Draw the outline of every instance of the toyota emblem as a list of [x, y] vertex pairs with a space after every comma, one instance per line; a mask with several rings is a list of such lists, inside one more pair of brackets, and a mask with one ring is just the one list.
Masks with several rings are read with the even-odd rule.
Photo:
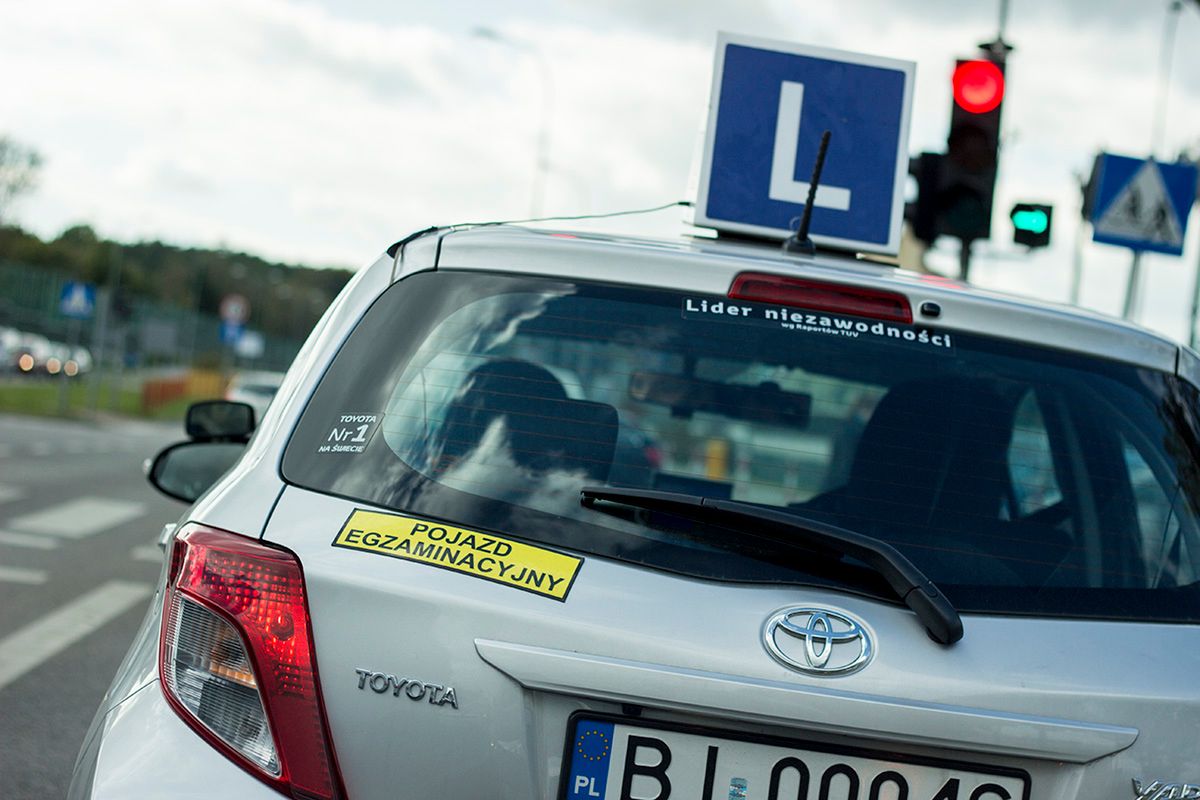
[[838, 676], [850, 674], [864, 668], [873, 656], [872, 640], [864, 624], [847, 615], [827, 609], [807, 607], [789, 607], [779, 611], [769, 618], [763, 627], [763, 643], [770, 655], [786, 667], [805, 673], [818, 676]]

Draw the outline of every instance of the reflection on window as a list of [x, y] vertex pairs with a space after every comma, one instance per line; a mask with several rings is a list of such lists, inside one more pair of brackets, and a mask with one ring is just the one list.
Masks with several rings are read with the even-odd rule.
[[1173, 508], [1173, 500], [1178, 503], [1181, 498], [1167, 496], [1144, 457], [1132, 443], [1122, 437], [1122, 454], [1135, 504], [1137, 525], [1142, 559], [1146, 572], [1146, 585], [1168, 587], [1185, 585], [1196, 580], [1189, 552], [1189, 545]]
[[1054, 468], [1054, 457], [1051, 451], [1050, 440], [1034, 393], [1028, 390], [1018, 405], [1008, 452], [1009, 471], [1016, 505], [1017, 519], [1054, 505], [1062, 500]]
[[[531, 472], [533, 449], [551, 449], [563, 457], [556, 465], [542, 459], [550, 474], [605, 481], [613, 485], [669, 490], [782, 506], [803, 502], [846, 481], [861, 431], [885, 388], [853, 380], [832, 378], [761, 361], [707, 356], [702, 343], [684, 342], [689, 352], [681, 352], [677, 334], [668, 328], [644, 330], [639, 336], [565, 338], [555, 332], [563, 317], [537, 318], [540, 296], [504, 295], [480, 300], [447, 317], [430, 334], [394, 388], [383, 425], [384, 438], [400, 458], [429, 477], [479, 495], [512, 501], [520, 483], [530, 483], [520, 502], [564, 514], [556, 499], [553, 510], [535, 498], [546, 493], [547, 470]], [[621, 303], [570, 297], [571, 311], [602, 331], [604, 318], [622, 318]], [[474, 321], [497, 317], [496, 303], [512, 309], [528, 308], [521, 325], [502, 336], [481, 336]], [[597, 462], [612, 458], [606, 473]]]

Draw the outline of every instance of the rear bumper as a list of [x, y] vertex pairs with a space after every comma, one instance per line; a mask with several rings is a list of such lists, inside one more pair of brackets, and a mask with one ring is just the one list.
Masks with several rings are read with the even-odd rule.
[[227, 759], [204, 741], [180, 719], [164, 698], [160, 684], [156, 681], [136, 692], [94, 722], [76, 765], [68, 796], [69, 800], [131, 800], [166, 797], [182, 799], [210, 800], [214, 797], [228, 797], [243, 800], [278, 800], [280, 795]]

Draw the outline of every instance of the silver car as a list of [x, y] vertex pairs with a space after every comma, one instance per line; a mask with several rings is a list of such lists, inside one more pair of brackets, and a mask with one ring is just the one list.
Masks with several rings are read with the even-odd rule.
[[156, 486], [193, 504], [165, 538], [167, 556], [158, 595], [85, 740], [70, 793], [73, 798], [507, 798], [647, 800], [995, 800], [1200, 798], [1200, 583], [1200, 442], [1197, 355], [1155, 334], [1077, 310], [1046, 306], [865, 262], [705, 240], [651, 241], [488, 227], [423, 232], [393, 247], [353, 279], [314, 330], [252, 438], [246, 407], [218, 401], [191, 409], [188, 441], [161, 453], [150, 472]]

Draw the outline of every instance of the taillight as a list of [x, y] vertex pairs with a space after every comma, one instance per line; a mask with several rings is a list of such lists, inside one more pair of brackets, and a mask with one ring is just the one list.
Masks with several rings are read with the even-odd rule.
[[191, 524], [177, 535], [172, 551], [161, 634], [160, 674], [167, 699], [187, 724], [249, 772], [286, 795], [309, 798], [337, 798], [343, 796], [321, 700], [302, 572], [295, 556], [239, 535]]
[[735, 278], [727, 295], [731, 298], [799, 307], [814, 310], [911, 324], [913, 319], [910, 305], [906, 295], [884, 290], [830, 283], [779, 275], [752, 273], [742, 273]]

